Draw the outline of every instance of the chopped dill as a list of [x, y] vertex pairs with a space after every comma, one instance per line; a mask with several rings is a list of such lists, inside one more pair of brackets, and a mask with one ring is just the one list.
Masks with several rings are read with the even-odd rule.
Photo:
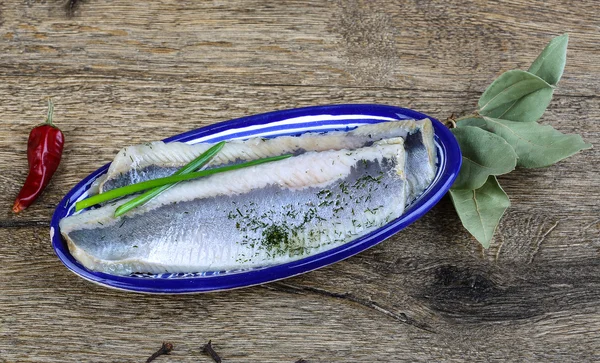
[[348, 183], [344, 181], [345, 182], [341, 182], [339, 185], [340, 188], [342, 193], [347, 194], [349, 194], [348, 187]]
[[317, 205], [320, 207], [325, 207], [333, 204], [335, 202], [326, 200], [321, 202]]

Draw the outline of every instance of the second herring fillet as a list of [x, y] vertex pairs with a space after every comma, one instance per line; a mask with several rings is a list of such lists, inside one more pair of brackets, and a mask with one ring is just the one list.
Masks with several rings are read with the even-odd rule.
[[403, 212], [406, 201], [405, 154], [402, 138], [355, 150], [309, 152], [288, 159], [224, 173], [176, 185], [146, 204], [119, 218], [112, 217], [117, 203], [64, 218], [60, 223], [60, 229], [72, 255], [88, 269], [121, 275], [137, 272], [155, 273], [217, 271], [265, 266], [289, 262], [333, 248], [371, 231], [400, 216]]
[[[409, 201], [415, 197], [417, 191], [422, 191], [431, 181], [435, 173], [435, 150], [433, 142], [433, 132], [430, 119], [417, 121], [411, 120], [394, 121], [362, 126], [348, 132], [330, 132], [323, 134], [310, 132], [299, 136], [281, 136], [269, 139], [255, 138], [229, 141], [211, 163], [210, 167], [290, 153], [298, 154], [302, 152], [351, 149], [369, 146], [377, 141], [399, 137], [406, 139], [409, 188]], [[119, 152], [113, 161], [106, 176], [99, 184], [101, 192], [127, 185], [157, 178], [169, 176], [208, 149], [213, 144], [203, 143], [191, 145], [179, 142], [165, 143], [161, 141], [126, 147]]]

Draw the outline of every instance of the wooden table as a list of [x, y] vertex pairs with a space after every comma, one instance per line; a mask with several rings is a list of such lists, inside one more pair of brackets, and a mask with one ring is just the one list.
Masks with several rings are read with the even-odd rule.
[[[79, 179], [109, 161], [122, 146], [158, 139], [223, 120], [278, 109], [330, 103], [384, 103], [412, 108], [441, 119], [474, 110], [479, 95], [496, 76], [509, 69], [526, 68], [552, 36], [567, 32], [571, 35], [566, 72], [542, 121], [566, 133], [579, 133], [591, 144], [600, 143], [600, 20], [597, 1], [300, 1], [81, 1], [69, 17], [62, 0], [40, 1], [0, 1], [0, 211], [0, 362], [142, 362], [166, 340], [176, 345], [172, 355], [158, 358], [160, 362], [212, 362], [200, 349], [210, 338], [225, 362], [342, 362], [523, 361], [586, 362], [600, 359], [600, 191], [598, 147], [547, 168], [517, 171], [500, 179], [513, 204], [501, 224], [492, 248], [484, 250], [464, 231], [447, 198], [416, 223], [386, 242], [341, 263], [280, 282], [230, 292], [177, 296], [151, 296], [116, 291], [91, 284], [70, 273], [53, 254], [49, 239], [49, 220], [58, 201]], [[27, 173], [26, 143], [29, 130], [44, 119], [46, 100], [51, 95], [56, 105], [55, 121], [66, 134], [65, 155], [56, 176], [36, 204], [17, 216], [9, 209]]]

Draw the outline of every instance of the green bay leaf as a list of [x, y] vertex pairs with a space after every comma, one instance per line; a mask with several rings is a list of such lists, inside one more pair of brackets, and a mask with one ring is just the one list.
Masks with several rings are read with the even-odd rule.
[[501, 218], [505, 211], [510, 205], [510, 200], [499, 184], [495, 176], [490, 176], [483, 186], [475, 190], [462, 190], [450, 189], [450, 196], [461, 221], [464, 227], [481, 243], [484, 248], [488, 248], [493, 237], [496, 228]]
[[563, 34], [563, 35], [553, 38], [532, 64], [528, 71], [538, 76], [543, 79], [548, 83], [552, 85], [557, 85], [563, 73], [566, 62], [566, 57], [568, 41], [568, 34]]
[[[552, 89], [553, 87], [539, 77], [526, 71], [518, 70], [512, 70], [504, 73], [491, 84], [482, 95], [478, 102], [479, 110], [479, 114], [492, 117], [505, 112], [507, 107], [516, 102], [533, 93], [542, 89]], [[526, 101], [525, 106], [529, 105], [531, 101]], [[496, 109], [502, 107], [501, 110], [495, 111]]]
[[582, 150], [587, 149], [592, 147], [592, 145], [584, 142], [580, 135], [572, 134], [563, 134], [548, 125], [540, 125], [536, 123], [529, 123], [517, 122], [487, 117], [481, 118], [473, 118], [460, 121], [461, 127], [470, 126], [480, 127], [496, 134], [504, 138], [513, 148], [518, 156], [517, 165], [526, 168], [536, 168], [548, 166], [553, 164]]
[[515, 169], [517, 159], [517, 155], [511, 146], [501, 137], [480, 128], [471, 126], [463, 126], [463, 127], [452, 129], [452, 132], [458, 141], [462, 155], [462, 166], [459, 174], [452, 188], [457, 189], [466, 189], [471, 190], [480, 188], [488, 179], [489, 175], [499, 175], [507, 173]]
[[535, 122], [540, 119], [550, 103], [553, 95], [554, 89], [550, 87], [546, 87], [531, 93], [517, 100], [500, 106], [485, 114], [489, 117], [503, 119], [512, 121], [527, 122]]
[[[554, 87], [544, 87], [514, 101], [499, 106], [488, 112], [484, 111], [485, 116], [513, 121], [532, 122], [538, 121], [550, 103], [553, 95]], [[566, 54], [568, 42], [568, 34], [553, 38], [529, 68], [528, 72], [533, 74], [546, 81], [549, 85], [556, 86], [562, 76], [566, 62]]]

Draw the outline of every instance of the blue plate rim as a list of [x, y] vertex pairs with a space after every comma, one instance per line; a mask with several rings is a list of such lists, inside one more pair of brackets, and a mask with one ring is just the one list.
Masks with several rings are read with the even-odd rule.
[[[184, 277], [174, 279], [119, 276], [90, 271], [77, 262], [70, 253], [59, 232], [58, 223], [67, 213], [77, 198], [90, 187], [93, 181], [108, 169], [110, 162], [87, 176], [68, 192], [58, 205], [52, 217], [50, 230], [53, 249], [59, 259], [70, 271], [87, 280], [106, 287], [133, 292], [159, 294], [197, 293], [219, 291], [258, 285], [291, 277], [321, 268], [350, 257], [380, 243], [419, 219], [436, 204], [447, 192], [457, 176], [462, 162], [462, 157], [458, 144], [449, 129], [436, 119], [425, 114], [406, 108], [388, 105], [374, 104], [334, 104], [281, 110], [247, 116], [213, 124], [166, 138], [165, 142], [179, 141], [188, 142], [220, 133], [224, 131], [252, 126], [261, 126], [304, 116], [326, 115], [331, 116], [360, 115], [401, 119], [416, 119], [429, 118], [432, 122], [437, 143], [441, 147], [445, 158], [439, 179], [426, 194], [428, 198], [422, 198], [399, 218], [368, 234], [330, 250], [289, 263], [239, 272], [206, 276]], [[294, 129], [317, 124], [309, 121], [305, 124], [294, 124]], [[246, 136], [233, 133], [221, 139]], [[219, 137], [210, 141], [220, 141]]]

